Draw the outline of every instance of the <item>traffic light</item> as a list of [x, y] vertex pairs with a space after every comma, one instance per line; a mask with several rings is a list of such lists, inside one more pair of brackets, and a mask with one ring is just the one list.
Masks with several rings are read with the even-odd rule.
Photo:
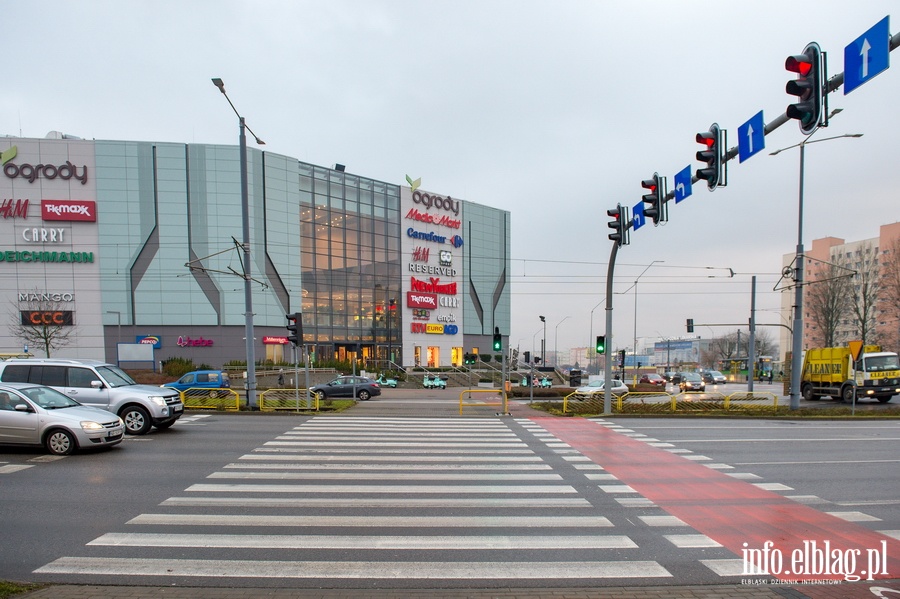
[[286, 314], [286, 316], [288, 323], [286, 327], [288, 331], [288, 341], [295, 346], [302, 344], [303, 333], [302, 330], [302, 313], [294, 313], [292, 314]]
[[527, 364], [531, 363], [531, 352], [529, 351], [525, 351], [524, 354], [524, 362]]
[[493, 350], [498, 352], [502, 350], [502, 337], [499, 331], [499, 328], [495, 327], [495, 331], [493, 335]]
[[785, 69], [797, 74], [797, 78], [786, 83], [786, 92], [791, 95], [797, 96], [799, 101], [788, 106], [785, 114], [790, 118], [799, 120], [800, 131], [807, 136], [817, 129], [820, 125], [827, 126], [827, 97], [824, 93], [823, 85], [826, 79], [824, 55], [817, 43], [812, 42], [804, 48], [803, 54], [788, 57], [785, 62]]
[[619, 350], [618, 354], [619, 360], [619, 364], [620, 368], [625, 366], [625, 361], [626, 351], [624, 350]]
[[658, 224], [661, 219], [661, 211], [663, 203], [663, 196], [660, 176], [655, 172], [652, 179], [643, 180], [641, 184], [643, 188], [648, 190], [648, 193], [642, 196], [642, 200], [648, 205], [644, 207], [644, 213], [645, 217], [652, 218], [654, 225]]
[[596, 354], [605, 354], [605, 346], [606, 348], [605, 336], [601, 335], [596, 337]]
[[627, 231], [627, 222], [628, 218], [626, 213], [626, 209], [621, 204], [617, 204], [617, 208], [607, 210], [607, 213], [610, 218], [615, 219], [608, 223], [608, 227], [615, 230], [607, 236], [619, 246], [628, 244]]
[[706, 149], [696, 152], [696, 159], [706, 163], [707, 167], [697, 169], [696, 175], [699, 180], [706, 180], [709, 190], [713, 192], [719, 184], [725, 186], [722, 156], [722, 144], [723, 132], [717, 124], [713, 123], [710, 127], [709, 131], [696, 134], [696, 141], [704, 145]]
[[467, 353], [464, 356], [464, 363], [467, 365], [473, 365], [476, 363], [477, 359], [477, 354], [473, 354]]
[[686, 328], [688, 333], [693, 333], [694, 331], [694, 323], [693, 319], [687, 319], [686, 322]]

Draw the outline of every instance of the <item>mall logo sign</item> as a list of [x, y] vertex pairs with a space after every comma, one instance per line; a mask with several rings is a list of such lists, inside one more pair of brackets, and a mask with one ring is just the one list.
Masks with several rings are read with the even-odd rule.
[[78, 173], [78, 167], [69, 161], [62, 165], [57, 166], [48, 164], [42, 164], [34, 165], [26, 163], [19, 165], [10, 162], [17, 154], [17, 146], [13, 146], [0, 154], [0, 164], [2, 164], [4, 174], [9, 178], [14, 179], [20, 177], [26, 179], [30, 183], [41, 177], [52, 180], [58, 178], [65, 180], [73, 178], [80, 181], [84, 185], [87, 181], [87, 166], [83, 164], [81, 174]]

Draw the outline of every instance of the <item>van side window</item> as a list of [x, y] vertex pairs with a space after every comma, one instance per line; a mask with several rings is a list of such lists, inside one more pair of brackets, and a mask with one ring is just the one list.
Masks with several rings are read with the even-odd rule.
[[91, 388], [91, 380], [100, 380], [93, 372], [92, 370], [84, 368], [68, 368], [68, 387], [87, 388]]
[[[47, 386], [55, 386], [60, 387], [66, 385], [66, 366], [36, 366], [32, 368], [29, 382], [40, 384]], [[41, 376], [38, 381], [38, 374]]]
[[31, 366], [27, 364], [10, 364], [3, 370], [1, 380], [5, 382], [28, 382], [29, 372]]

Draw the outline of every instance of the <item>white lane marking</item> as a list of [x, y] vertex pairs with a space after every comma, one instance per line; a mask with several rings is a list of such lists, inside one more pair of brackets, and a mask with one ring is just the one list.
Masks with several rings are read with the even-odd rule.
[[668, 540], [677, 547], [682, 548], [701, 548], [722, 547], [722, 545], [705, 535], [701, 534], [687, 534], [683, 535], [662, 535]]
[[699, 562], [720, 576], [742, 576], [744, 572], [745, 562], [741, 559], [711, 559], [709, 560], [701, 560]]
[[828, 514], [842, 519], [846, 521], [852, 522], [875, 521], [882, 521], [882, 519], [857, 511], [849, 511], [845, 512], [825, 512]]
[[504, 494], [531, 494], [578, 493], [573, 487], [566, 485], [410, 485], [309, 485], [305, 484], [289, 485], [218, 484], [195, 484], [187, 488], [187, 492], [241, 492], [264, 493], [386, 493], [410, 495], [426, 493], [433, 494], [491, 493]]
[[[306, 461], [325, 462], [366, 461], [386, 461], [391, 463], [402, 462], [480, 462], [503, 463], [508, 462], [544, 462], [542, 457], [535, 455], [394, 455], [389, 456], [368, 454], [364, 455], [302, 455], [294, 453], [257, 453], [241, 456], [239, 460], [258, 461], [290, 461], [299, 462]], [[517, 451], [504, 453], [531, 454], [531, 451]]]
[[671, 578], [672, 574], [655, 561], [525, 562], [384, 562], [341, 562], [338, 569], [333, 562], [273, 561], [170, 559], [89, 558], [62, 557], [34, 571], [39, 574], [154, 576], [175, 577], [179, 576], [249, 578], [396, 579], [539, 579], [560, 580], [614, 578]]
[[24, 470], [32, 467], [35, 465], [21, 464], [9, 464], [4, 466], [0, 466], [0, 474], [9, 474], [15, 472]]
[[266, 446], [314, 447], [320, 450], [330, 448], [332, 444], [344, 449], [356, 447], [374, 451], [384, 448], [397, 447], [411, 448], [417, 451], [429, 448], [455, 448], [459, 450], [467, 450], [471, 448], [491, 448], [498, 449], [527, 447], [525, 442], [500, 442], [496, 443], [488, 442], [456, 443], [437, 442], [427, 443], [422, 441], [412, 442], [358, 442], [349, 440], [344, 442], [337, 442], [333, 439], [328, 439], [332, 442], [318, 441], [290, 441], [280, 440], [265, 442]]
[[263, 502], [256, 498], [193, 496], [195, 497], [170, 497], [159, 504], [163, 506], [220, 507], [260, 508], [264, 509], [277, 508], [340, 507], [358, 508], [373, 507], [408, 508], [438, 507], [443, 508], [523, 508], [527, 507], [544, 508], [594, 508], [589, 501], [580, 497], [554, 497], [546, 496], [537, 498], [523, 497], [495, 497], [479, 498], [457, 497], [444, 498], [424, 497], [377, 498], [373, 497], [303, 497], [299, 498], [269, 497]]
[[[349, 462], [327, 463], [322, 464], [314, 463], [301, 463], [297, 464], [287, 463], [230, 463], [223, 467], [227, 469], [252, 470], [252, 469], [299, 470], [319, 471], [324, 470], [338, 471], [351, 470], [368, 470], [387, 471], [391, 470], [420, 472], [427, 471], [441, 472], [446, 471], [525, 471], [552, 470], [552, 465], [541, 463], [507, 463], [495, 464], [479, 463], [475, 464], [451, 462], [449, 457], [444, 463], [376, 464], [366, 464]], [[461, 462], [466, 460], [462, 457]]]
[[638, 547], [629, 537], [622, 535], [580, 535], [576, 536], [508, 535], [438, 535], [282, 535], [197, 534], [137, 533], [106, 533], [86, 544], [90, 546], [162, 547], [292, 549], [363, 549], [415, 550], [505, 550], [562, 549], [632, 549]]
[[563, 476], [553, 473], [465, 473], [369, 472], [233, 472], [215, 472], [207, 476], [208, 479], [276, 480], [395, 480], [476, 481], [561, 481]]
[[637, 517], [644, 522], [647, 526], [656, 527], [676, 527], [687, 526], [689, 525], [676, 516], [666, 515], [655, 516], [651, 515], [639, 516]]
[[178, 514], [161, 513], [157, 514], [142, 514], [128, 521], [127, 524], [151, 525], [223, 526], [335, 527], [422, 527], [426, 528], [463, 527], [513, 527], [537, 528], [546, 527], [559, 528], [566, 527], [585, 528], [614, 526], [607, 517], [598, 516], [393, 516], [366, 515], [362, 516], [298, 516], [276, 515], [230, 515], [226, 517], [216, 514]]
[[779, 483], [749, 483], [763, 490], [772, 491], [784, 491], [793, 490], [793, 488], [783, 484]]

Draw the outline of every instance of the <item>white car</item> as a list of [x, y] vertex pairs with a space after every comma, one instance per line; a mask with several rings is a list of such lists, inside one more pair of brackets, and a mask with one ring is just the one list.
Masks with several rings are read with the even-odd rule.
[[[583, 386], [576, 389], [575, 393], [579, 395], [584, 395], [605, 394], [605, 381], [598, 379], [589, 382], [586, 386]], [[611, 382], [611, 393], [614, 395], [623, 395], [629, 392], [628, 387], [621, 381], [617, 379], [613, 379]]]
[[36, 445], [45, 447], [53, 455], [67, 455], [78, 449], [109, 447], [121, 443], [125, 430], [124, 421], [118, 416], [105, 410], [84, 406], [52, 388], [28, 383], [9, 383], [0, 386], [0, 445]]

